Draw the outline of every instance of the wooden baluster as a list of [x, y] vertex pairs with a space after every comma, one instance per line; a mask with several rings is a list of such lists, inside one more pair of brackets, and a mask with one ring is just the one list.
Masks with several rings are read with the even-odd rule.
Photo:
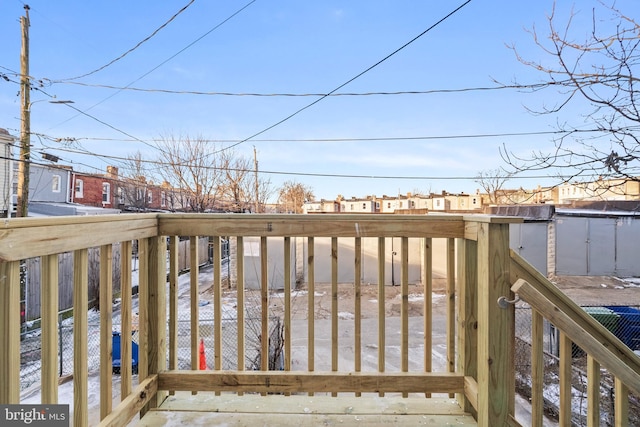
[[[291, 238], [287, 235], [284, 239], [284, 320], [283, 324], [284, 332], [284, 346], [283, 350], [284, 354], [280, 356], [284, 358], [284, 371], [291, 371], [291, 341], [292, 337], [291, 328], [291, 294], [292, 290], [291, 281], [291, 277], [292, 273], [291, 268]], [[284, 393], [288, 396], [291, 393]]]
[[[331, 337], [332, 347], [331, 368], [333, 372], [338, 372], [338, 354], [339, 350], [338, 329], [338, 239], [332, 236], [331, 241], [331, 311]], [[333, 392], [332, 396], [336, 397], [337, 393]]]
[[[178, 370], [178, 320], [179, 266], [179, 261], [178, 236], [170, 236], [169, 241], [169, 330], [169, 370]], [[170, 396], [175, 394], [175, 390], [169, 390]]]
[[120, 344], [120, 360], [121, 400], [123, 400], [131, 393], [132, 371], [132, 344], [131, 340], [132, 332], [132, 260], [131, 241], [120, 242], [120, 280], [121, 302], [120, 313], [121, 317]]
[[0, 329], [2, 336], [0, 343], [0, 385], [0, 404], [18, 404], [20, 400], [20, 261], [11, 261], [9, 262], [0, 262], [0, 305], [3, 309], [0, 314]]
[[544, 357], [543, 348], [544, 326], [544, 319], [540, 313], [532, 308], [532, 328], [531, 333], [532, 337], [531, 362], [532, 387], [531, 390], [532, 398], [531, 396], [532, 427], [542, 427], [544, 419], [543, 417], [544, 403], [543, 391], [544, 383]]
[[100, 319], [100, 420], [104, 419], [112, 410], [112, 404], [113, 400], [112, 391], [112, 318], [113, 314], [112, 305], [113, 296], [112, 291], [113, 284], [112, 277], [113, 266], [112, 245], [104, 245], [100, 247], [100, 289], [99, 293], [100, 297], [99, 301]]
[[[355, 316], [354, 321], [354, 331], [355, 335], [354, 340], [354, 368], [355, 372], [361, 372], [362, 356], [362, 349], [361, 344], [362, 340], [361, 303], [362, 294], [361, 289], [362, 267], [362, 242], [360, 237], [355, 237], [355, 244], [354, 277], [354, 292], [355, 296], [354, 303], [354, 312]], [[354, 394], [358, 397], [362, 396], [359, 391]]]
[[[308, 371], [312, 372], [315, 370], [314, 365], [314, 360], [315, 351], [314, 347], [315, 337], [315, 267], [314, 237], [308, 237], [308, 305]], [[308, 396], [314, 396], [311, 391]]]
[[[408, 237], [401, 237], [401, 251], [400, 255], [401, 263], [401, 372], [408, 372], [409, 364], [409, 312], [408, 289], [408, 270], [409, 250]], [[408, 397], [408, 393], [404, 392], [402, 397]]]
[[[237, 335], [237, 345], [238, 349], [237, 362], [239, 371], [245, 371], [245, 295], [244, 291], [245, 286], [244, 277], [244, 241], [242, 236], [238, 236], [236, 239], [236, 274], [237, 280], [236, 284], [237, 296]], [[243, 395], [243, 393], [239, 391], [238, 395]]]
[[614, 417], [615, 427], [629, 427], [629, 391], [628, 387], [617, 378], [615, 378], [614, 390], [615, 398], [615, 412]]
[[[385, 244], [385, 237], [379, 237], [378, 240], [378, 372], [385, 372], [385, 318], [386, 314], [385, 305], [385, 265], [386, 261]], [[384, 396], [384, 392], [380, 392], [379, 396]]]
[[[447, 273], [446, 287], [447, 323], [446, 331], [447, 339], [447, 352], [448, 372], [455, 372], [456, 363], [455, 356], [456, 355], [455, 344], [456, 339], [455, 328], [456, 319], [455, 310], [455, 239], [449, 238], [446, 245], [447, 255], [446, 267]], [[454, 398], [455, 394], [450, 394], [449, 397]]]
[[592, 356], [588, 355], [587, 358], [587, 425], [590, 427], [598, 427], [600, 424], [600, 381], [601, 377], [600, 372], [600, 365]]
[[[190, 276], [190, 322], [191, 338], [190, 342], [191, 352], [191, 370], [200, 370], [200, 355], [199, 350], [200, 338], [199, 299], [199, 236], [191, 236], [189, 240], [189, 254]], [[193, 395], [197, 394], [197, 391], [192, 391]]]
[[559, 348], [559, 354], [560, 358], [559, 369], [559, 380], [560, 408], [559, 421], [560, 427], [572, 427], [571, 419], [572, 411], [571, 399], [572, 387], [571, 383], [572, 375], [572, 341], [562, 332], [560, 333]]
[[[423, 339], [424, 355], [424, 372], [432, 372], [433, 330], [433, 286], [432, 282], [433, 278], [432, 249], [432, 238], [424, 238], [422, 252], [422, 263], [423, 267], [421, 272], [424, 296], [423, 317], [424, 323], [423, 327], [424, 333]], [[426, 393], [425, 397], [431, 397], [431, 393]]]
[[268, 271], [268, 262], [267, 237], [262, 236], [260, 242], [261, 280], [260, 278], [261, 286], [261, 370], [265, 371], [269, 370], [269, 294]]
[[73, 409], [74, 426], [79, 427], [88, 426], [88, 249], [74, 250], [73, 267], [73, 295], [74, 317], [74, 329], [73, 333], [74, 339], [73, 357], [74, 363], [74, 375], [73, 380], [74, 386]]
[[214, 319], [214, 370], [222, 370], [222, 288], [221, 243], [220, 236], [213, 236], [211, 238], [213, 246], [213, 281], [214, 293], [213, 297]]

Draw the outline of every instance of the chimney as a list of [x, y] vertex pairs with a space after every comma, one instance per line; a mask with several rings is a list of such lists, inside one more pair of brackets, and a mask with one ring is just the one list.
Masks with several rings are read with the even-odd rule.
[[117, 179], [118, 177], [118, 168], [114, 166], [107, 166], [107, 173], [108, 177]]

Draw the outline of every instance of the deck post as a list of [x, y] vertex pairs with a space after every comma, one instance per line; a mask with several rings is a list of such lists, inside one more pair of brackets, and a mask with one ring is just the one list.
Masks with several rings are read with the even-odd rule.
[[20, 400], [20, 316], [19, 312], [20, 296], [19, 261], [10, 261], [8, 262], [0, 262], [0, 305], [2, 309], [0, 316], [0, 329], [2, 336], [0, 343], [0, 404], [17, 404]]
[[509, 219], [493, 217], [480, 217], [477, 224], [478, 268], [478, 381], [478, 426], [490, 426], [507, 425], [514, 410], [514, 371], [513, 364], [514, 342], [514, 323], [515, 309], [513, 304], [507, 304], [507, 308], [500, 308], [497, 303], [499, 297], [513, 299], [510, 289]]

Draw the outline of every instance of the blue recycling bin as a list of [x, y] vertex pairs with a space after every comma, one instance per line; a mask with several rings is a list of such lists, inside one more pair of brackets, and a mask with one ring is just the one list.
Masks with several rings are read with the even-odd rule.
[[[121, 337], [119, 332], [112, 332], [112, 372], [116, 374], [120, 374], [121, 364]], [[132, 346], [131, 350], [132, 356], [132, 371], [135, 375], [138, 371], [138, 356], [139, 352], [138, 348], [138, 344], [132, 341]]]
[[619, 318], [617, 330], [615, 335], [632, 350], [640, 350], [640, 310], [626, 306], [607, 306], [607, 308], [620, 316]]

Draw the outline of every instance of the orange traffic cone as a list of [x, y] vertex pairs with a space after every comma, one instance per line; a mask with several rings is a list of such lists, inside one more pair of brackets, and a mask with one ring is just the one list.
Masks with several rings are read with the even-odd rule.
[[205, 351], [204, 342], [202, 338], [201, 337], [199, 348], [199, 369], [202, 370], [206, 370], [207, 368], [206, 362]]

